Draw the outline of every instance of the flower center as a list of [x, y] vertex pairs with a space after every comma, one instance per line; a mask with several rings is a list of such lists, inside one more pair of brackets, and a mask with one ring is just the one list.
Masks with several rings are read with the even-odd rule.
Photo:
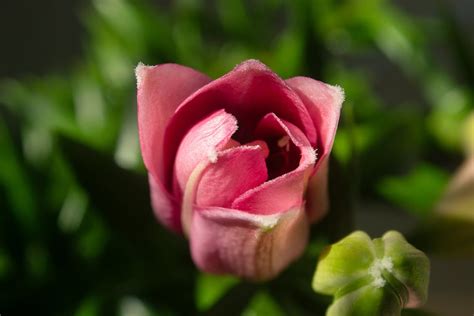
[[295, 146], [288, 136], [284, 136], [279, 138], [276, 137], [268, 139], [266, 141], [269, 148], [269, 154], [266, 160], [269, 180], [289, 172], [297, 168], [299, 164], [301, 156], [299, 148]]

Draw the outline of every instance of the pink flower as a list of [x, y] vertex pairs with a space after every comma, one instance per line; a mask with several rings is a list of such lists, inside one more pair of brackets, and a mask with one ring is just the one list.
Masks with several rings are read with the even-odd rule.
[[325, 214], [328, 205], [327, 188], [327, 163], [336, 130], [343, 97], [342, 89], [305, 77], [295, 77], [284, 81], [259, 61], [249, 60], [242, 63], [229, 73], [215, 80], [190, 68], [174, 64], [147, 66], [140, 64], [137, 68], [138, 121], [142, 154], [149, 176], [153, 208], [159, 220], [173, 230], [185, 233], [189, 238], [192, 257], [197, 266], [207, 272], [232, 274], [251, 279], [259, 280], [272, 278], [302, 253], [306, 244], [310, 224]]

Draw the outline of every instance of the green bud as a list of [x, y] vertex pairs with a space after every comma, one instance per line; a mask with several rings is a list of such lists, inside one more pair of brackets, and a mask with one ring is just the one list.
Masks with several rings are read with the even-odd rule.
[[429, 280], [429, 261], [425, 254], [408, 243], [400, 233], [393, 231], [389, 231], [381, 238], [371, 239], [365, 232], [357, 231], [327, 248], [321, 255], [313, 280], [313, 289], [318, 292], [334, 296], [334, 301], [325, 314], [329, 316], [360, 315], [400, 315], [402, 308], [419, 306], [426, 300]]

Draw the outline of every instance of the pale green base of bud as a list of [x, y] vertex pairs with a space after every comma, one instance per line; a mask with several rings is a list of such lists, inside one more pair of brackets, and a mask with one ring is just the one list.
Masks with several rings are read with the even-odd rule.
[[389, 231], [381, 238], [372, 240], [365, 232], [357, 231], [327, 248], [321, 255], [313, 280], [313, 290], [325, 294], [334, 295], [334, 301], [327, 311], [327, 316], [362, 315], [400, 315], [401, 309], [405, 307], [415, 307], [420, 305], [426, 300], [429, 280], [429, 261], [425, 254], [408, 243], [400, 233], [393, 231]]

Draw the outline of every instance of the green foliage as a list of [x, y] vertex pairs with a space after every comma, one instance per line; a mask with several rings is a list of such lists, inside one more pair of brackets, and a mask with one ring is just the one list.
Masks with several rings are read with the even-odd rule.
[[382, 180], [378, 187], [379, 192], [386, 198], [395, 204], [400, 206], [406, 210], [412, 212], [418, 216], [425, 217], [429, 216], [438, 202], [446, 186], [449, 177], [447, 173], [441, 169], [427, 164], [420, 164], [406, 176], [402, 177], [389, 177]]
[[219, 276], [201, 273], [198, 276], [196, 283], [196, 291], [195, 295], [197, 308], [202, 311], [206, 310], [217, 302], [225, 293], [230, 288], [238, 283], [238, 279], [233, 277]]
[[272, 296], [265, 292], [258, 292], [253, 298], [246, 309], [242, 314], [244, 316], [259, 316], [270, 315], [281, 316], [285, 315], [281, 309], [278, 304]]

